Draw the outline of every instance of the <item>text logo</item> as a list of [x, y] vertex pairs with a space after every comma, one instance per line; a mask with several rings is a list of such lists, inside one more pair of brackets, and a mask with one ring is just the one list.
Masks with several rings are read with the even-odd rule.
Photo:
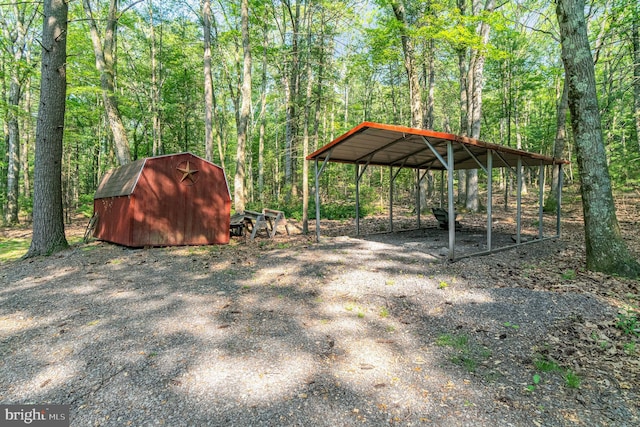
[[20, 426], [41, 427], [69, 427], [69, 405], [0, 405], [0, 427], [16, 427]]

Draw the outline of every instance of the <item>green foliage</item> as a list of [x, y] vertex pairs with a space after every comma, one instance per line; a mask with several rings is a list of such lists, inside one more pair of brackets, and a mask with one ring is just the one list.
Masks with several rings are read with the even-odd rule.
[[80, 195], [79, 200], [79, 204], [77, 210], [81, 214], [85, 217], [90, 219], [93, 214], [93, 194], [83, 194], [85, 195]]
[[629, 307], [622, 312], [618, 314], [616, 323], [616, 327], [628, 335], [636, 336], [640, 336], [640, 321], [637, 313]]
[[26, 239], [18, 238], [12, 238], [8, 239], [4, 238], [0, 238], [0, 263], [17, 260], [21, 257], [26, 253], [28, 249], [30, 244], [30, 240]]
[[444, 334], [439, 336], [436, 340], [436, 345], [440, 346], [444, 346], [451, 347], [458, 349], [462, 349], [466, 347], [468, 343], [468, 336], [464, 335], [458, 335]]
[[553, 361], [549, 360], [545, 358], [539, 358], [534, 361], [534, 365], [537, 370], [541, 372], [550, 372], [557, 371], [561, 370], [561, 369], [557, 363]]
[[[544, 357], [539, 357], [534, 360], [534, 367], [538, 372], [547, 373], [559, 372], [564, 380], [565, 384], [568, 388], [579, 388], [581, 384], [581, 379], [575, 372], [570, 369], [564, 369], [554, 361]], [[528, 391], [534, 391], [536, 386], [542, 381], [542, 376], [537, 373], [533, 375], [533, 385], [526, 386]]]
[[565, 385], [569, 388], [575, 389], [579, 388], [581, 384], [581, 380], [579, 376], [574, 372], [571, 370], [567, 370], [564, 376], [563, 377], [565, 381]]
[[516, 329], [516, 330], [520, 328], [520, 326], [516, 324], [509, 322], [504, 322], [503, 324], [504, 326], [509, 328]]
[[488, 348], [475, 345], [470, 341], [468, 335], [455, 335], [446, 333], [437, 337], [435, 344], [441, 347], [450, 347], [456, 350], [455, 354], [451, 356], [450, 361], [455, 364], [461, 366], [469, 372], [475, 372], [481, 362], [487, 359], [491, 356], [491, 352]]

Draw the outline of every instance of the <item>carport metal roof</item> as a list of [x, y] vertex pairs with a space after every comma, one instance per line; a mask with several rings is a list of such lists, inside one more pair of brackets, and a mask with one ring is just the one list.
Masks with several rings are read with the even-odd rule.
[[[393, 183], [399, 171], [404, 168], [408, 168], [417, 170], [416, 188], [420, 187], [420, 183], [428, 171], [434, 170], [447, 171], [449, 226], [449, 259], [454, 260], [455, 232], [455, 217], [453, 197], [454, 177], [453, 171], [460, 169], [483, 169], [487, 175], [487, 253], [493, 251], [491, 240], [492, 218], [492, 169], [496, 167], [509, 169], [517, 178], [516, 246], [522, 244], [520, 233], [521, 229], [521, 208], [522, 166], [540, 167], [540, 179], [539, 232], [537, 241], [543, 240], [543, 211], [544, 167], [548, 165], [559, 167], [556, 221], [556, 238], [560, 235], [560, 214], [562, 183], [561, 167], [568, 161], [486, 142], [476, 139], [436, 131], [369, 122], [364, 122], [309, 155], [306, 159], [315, 161], [316, 233], [318, 241], [320, 237], [320, 222], [319, 178], [328, 162], [356, 164], [356, 228], [359, 235], [359, 182], [368, 165], [386, 166], [390, 167], [390, 224], [393, 232], [393, 206], [392, 199]], [[420, 227], [420, 214], [419, 197], [417, 197], [418, 227]]]
[[369, 122], [364, 122], [308, 156], [306, 160], [326, 160], [345, 163], [400, 167], [416, 169], [447, 170], [446, 166], [438, 159], [438, 155], [444, 159], [447, 155], [447, 143], [453, 142], [453, 159], [454, 169], [478, 169], [480, 164], [486, 165], [488, 150], [493, 151], [496, 155], [493, 167], [516, 167], [519, 159], [527, 166], [536, 166], [569, 163], [564, 160], [490, 143], [475, 139], [442, 132]]

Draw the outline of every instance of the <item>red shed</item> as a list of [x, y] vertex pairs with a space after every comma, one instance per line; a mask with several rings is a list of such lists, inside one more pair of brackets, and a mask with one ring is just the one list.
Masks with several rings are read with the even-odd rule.
[[132, 247], [188, 245], [225, 244], [229, 243], [229, 231], [231, 198], [226, 177], [222, 168], [190, 153], [181, 153], [142, 159], [109, 171], [102, 179], [94, 197], [94, 214], [98, 216], [94, 234], [98, 239]]

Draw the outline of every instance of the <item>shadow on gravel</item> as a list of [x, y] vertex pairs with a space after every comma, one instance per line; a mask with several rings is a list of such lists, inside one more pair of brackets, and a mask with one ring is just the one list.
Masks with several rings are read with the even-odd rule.
[[[13, 263], [2, 273], [0, 293], [0, 403], [70, 403], [72, 425], [269, 426], [294, 425], [531, 425], [532, 420], [543, 425], [565, 425], [575, 417], [577, 423], [606, 425], [637, 420], [637, 408], [611, 404], [618, 395], [586, 377], [579, 390], [567, 390], [559, 373], [548, 374], [533, 392], [526, 390], [534, 373], [533, 360], [543, 352], [553, 325], [579, 316], [583, 323], [610, 316], [616, 311], [602, 300], [585, 295], [552, 293], [474, 283], [472, 270], [462, 279], [460, 272], [474, 267], [460, 263], [449, 265], [409, 241], [338, 238], [323, 244], [286, 247], [214, 247], [131, 250], [100, 243], [78, 247], [60, 256]], [[611, 400], [597, 396], [609, 392]]]

